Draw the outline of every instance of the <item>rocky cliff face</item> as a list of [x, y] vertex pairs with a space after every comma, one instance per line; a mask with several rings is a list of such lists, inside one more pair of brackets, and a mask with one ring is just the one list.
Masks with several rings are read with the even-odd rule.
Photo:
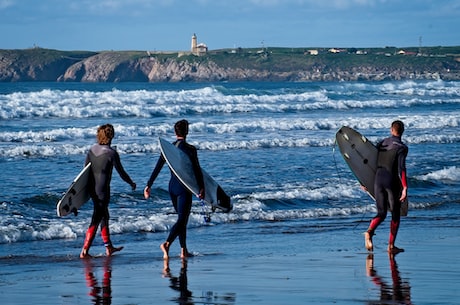
[[100, 54], [76, 63], [69, 67], [63, 75], [57, 78], [58, 81], [95, 82], [124, 82], [129, 81], [152, 82], [199, 82], [228, 81], [255, 80], [268, 80], [271, 75], [265, 71], [261, 71], [237, 68], [232, 69], [220, 67], [213, 62], [201, 63], [184, 61], [180, 61], [173, 59], [167, 59], [162, 61], [153, 57], [147, 57], [134, 60], [128, 60], [124, 61], [112, 54]]
[[107, 52], [87, 54], [78, 58], [70, 56], [58, 55], [51, 56], [39, 55], [36, 51], [32, 57], [27, 52], [11, 51], [0, 51], [0, 82], [36, 81], [91, 82], [203, 82], [230, 81], [326, 81], [383, 80], [418, 79], [460, 79], [460, 63], [453, 60], [452, 67], [435, 66], [427, 69], [419, 69], [395, 67], [381, 67], [367, 64], [356, 65], [351, 68], [332, 67], [325, 64], [312, 66], [297, 67], [287, 71], [277, 71], [273, 69], [261, 68], [246, 68], [228, 65], [220, 66], [210, 59], [201, 61], [190, 59], [180, 60], [174, 57], [134, 56], [128, 52]]

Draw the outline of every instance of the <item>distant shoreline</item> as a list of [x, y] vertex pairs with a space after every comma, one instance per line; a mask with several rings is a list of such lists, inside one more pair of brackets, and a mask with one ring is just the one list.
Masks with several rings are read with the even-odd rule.
[[450, 80], [460, 80], [460, 46], [440, 47], [416, 47], [398, 48], [394, 47], [376, 48], [243, 48], [212, 50], [195, 55], [191, 52], [151, 51], [66, 51], [38, 48], [15, 50], [0, 50], [0, 82], [50, 81], [55, 82], [208, 82], [231, 81], [362, 81], [435, 79]]

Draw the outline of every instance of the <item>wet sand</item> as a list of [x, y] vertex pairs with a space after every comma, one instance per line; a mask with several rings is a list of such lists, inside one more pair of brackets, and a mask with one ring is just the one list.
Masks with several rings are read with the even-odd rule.
[[[301, 233], [293, 234], [271, 234], [262, 238], [258, 235], [241, 239], [235, 234], [228, 234], [222, 242], [202, 244], [202, 234], [215, 230], [232, 230], [230, 225], [217, 228], [191, 230], [189, 243], [201, 251], [195, 251], [196, 256], [184, 261], [178, 257], [179, 249], [176, 243], [171, 248], [171, 260], [164, 262], [159, 246], [165, 234], [115, 235], [113, 239], [123, 243], [125, 249], [112, 257], [105, 257], [103, 246], [96, 242], [92, 249], [93, 259], [81, 260], [78, 256], [82, 240], [33, 242], [27, 245], [21, 244], [2, 245], [0, 256], [0, 298], [3, 304], [250, 304], [457, 304], [460, 296], [458, 286], [460, 270], [459, 258], [460, 240], [454, 227], [420, 233], [403, 228], [398, 238], [407, 251], [390, 257], [385, 248], [386, 226], [375, 238], [376, 249], [372, 255], [366, 252], [361, 234], [355, 231], [349, 233], [329, 231], [312, 234]], [[48, 251], [50, 256], [43, 255]]]

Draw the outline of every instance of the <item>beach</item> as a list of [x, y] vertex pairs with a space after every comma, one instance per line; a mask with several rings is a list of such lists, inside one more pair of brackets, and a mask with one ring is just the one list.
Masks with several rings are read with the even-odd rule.
[[[146, 84], [141, 83], [0, 83], [0, 282], [0, 303], [7, 304], [296, 304], [459, 304], [460, 203], [460, 82], [435, 81], [414, 81], [290, 83], [280, 82]], [[376, 213], [375, 203], [362, 189], [343, 159], [335, 143], [335, 135], [341, 126], [353, 127], [374, 143], [388, 136], [391, 121], [401, 119], [407, 125], [402, 140], [410, 147], [407, 159], [409, 214], [403, 218], [395, 245], [406, 250], [391, 258], [387, 252], [390, 216], [377, 228], [372, 256], [365, 250], [363, 233]], [[152, 187], [151, 199], [145, 200], [142, 191], [160, 155], [158, 138], [174, 141], [173, 124], [182, 118], [190, 122], [188, 142], [197, 147], [200, 164], [221, 186], [231, 198], [233, 211], [211, 213], [210, 223], [202, 216], [212, 210], [195, 199], [188, 224], [187, 248], [195, 255], [184, 262], [180, 259], [178, 240], [172, 245], [168, 271], [160, 249], [177, 217], [168, 192], [169, 168], [164, 167]], [[107, 259], [99, 232], [90, 250], [94, 258], [82, 261], [79, 256], [93, 210], [91, 201], [82, 206], [77, 216], [57, 217], [56, 204], [83, 167], [87, 152], [94, 143], [97, 126], [112, 123], [116, 131], [112, 145], [119, 153], [124, 168], [137, 185], [135, 192], [114, 170], [111, 183], [110, 230], [114, 246], [124, 246], [124, 250]]]
[[[456, 304], [459, 296], [458, 284], [460, 268], [457, 257], [459, 252], [458, 221], [450, 228], [437, 229], [435, 225], [421, 233], [416, 218], [403, 220], [398, 244], [407, 250], [393, 257], [386, 252], [387, 223], [382, 224], [381, 230], [374, 239], [377, 248], [371, 256], [364, 248], [363, 238], [355, 228], [338, 232], [332, 228], [313, 228], [308, 226], [308, 221], [295, 224], [277, 223], [260, 223], [253, 227], [252, 236], [239, 236], [231, 224], [212, 227], [205, 227], [189, 231], [191, 249], [195, 256], [185, 260], [179, 259], [179, 247], [173, 243], [169, 262], [163, 260], [159, 245], [162, 240], [160, 234], [116, 235], [113, 239], [126, 248], [112, 257], [106, 257], [100, 241], [94, 246], [93, 253], [97, 258], [79, 260], [78, 255], [82, 240], [60, 242], [57, 250], [55, 242], [39, 242], [29, 245], [27, 253], [18, 253], [9, 257], [7, 253], [15, 253], [16, 244], [2, 246], [0, 265], [0, 294], [3, 304], [249, 304]], [[278, 230], [278, 234], [267, 234], [267, 231]], [[218, 240], [216, 235], [223, 235]]]

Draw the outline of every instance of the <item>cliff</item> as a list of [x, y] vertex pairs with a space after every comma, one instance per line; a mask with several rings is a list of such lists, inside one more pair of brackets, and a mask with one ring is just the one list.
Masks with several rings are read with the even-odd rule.
[[284, 48], [224, 50], [211, 51], [205, 56], [198, 57], [190, 54], [170, 53], [153, 53], [142, 51], [110, 51], [100, 52], [78, 51], [63, 51], [38, 48], [22, 50], [0, 50], [0, 82], [40, 81], [87, 82], [207, 82], [230, 81], [332, 81], [426, 79], [460, 80], [460, 47], [434, 47], [404, 51], [394, 48], [369, 49], [363, 50], [352, 49], [333, 51], [326, 49], [318, 49], [313, 53], [303, 48]]

